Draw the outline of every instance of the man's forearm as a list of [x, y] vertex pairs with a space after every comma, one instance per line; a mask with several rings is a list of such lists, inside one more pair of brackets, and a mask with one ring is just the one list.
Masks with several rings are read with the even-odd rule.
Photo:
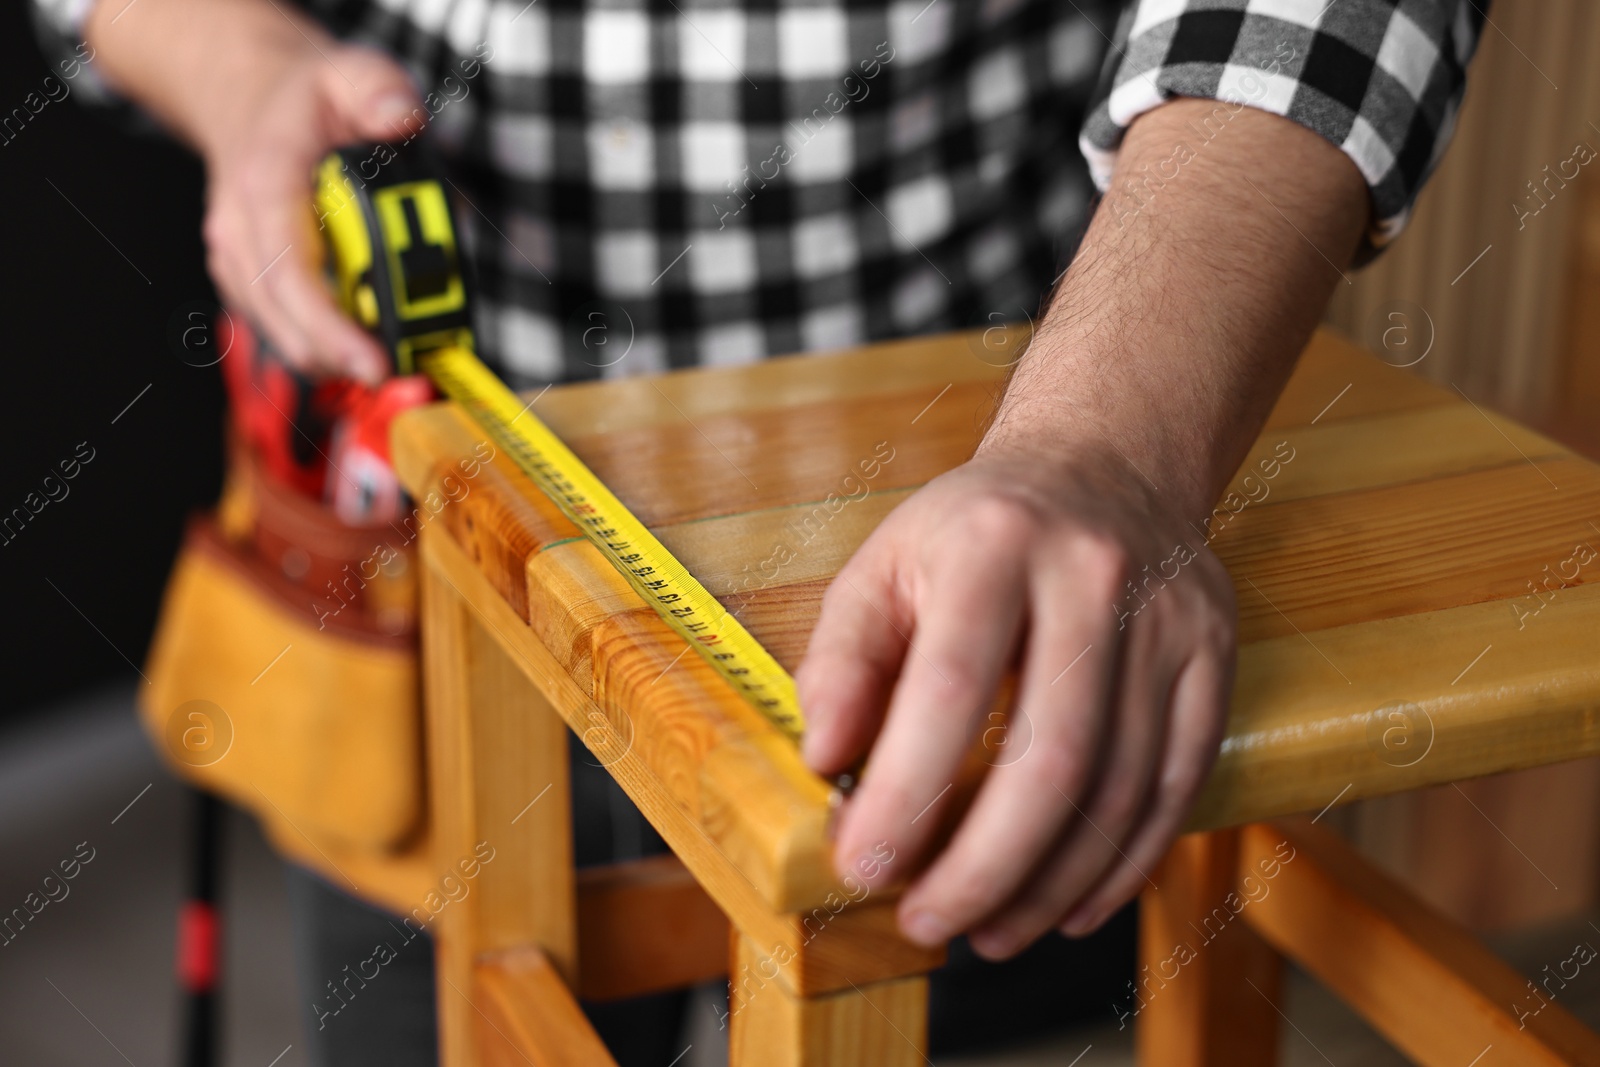
[[113, 87], [147, 109], [198, 151], [209, 152], [247, 117], [238, 112], [257, 101], [286, 66], [329, 41], [327, 33], [293, 6], [265, 0], [135, 0], [98, 0], [84, 27], [85, 38], [96, 50], [97, 66]]
[[1322, 137], [1281, 117], [1244, 107], [1205, 143], [1201, 123], [1232, 106], [1184, 98], [1164, 105], [1135, 121], [1119, 154], [1117, 177], [1091, 224], [1078, 255], [1015, 374], [982, 451], [1011, 451], [1065, 458], [1084, 449], [1121, 455], [1184, 516], [1205, 513], [1244, 457], [1358, 243], [1369, 213], [1365, 183], [1348, 157]]

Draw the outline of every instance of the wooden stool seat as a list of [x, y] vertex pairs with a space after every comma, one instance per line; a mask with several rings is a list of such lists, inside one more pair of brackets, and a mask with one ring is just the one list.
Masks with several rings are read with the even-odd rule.
[[[623, 997], [729, 975], [732, 1065], [924, 1064], [927, 972], [943, 959], [897, 937], [892, 896], [837, 880], [828, 853], [829, 787], [804, 767], [793, 744], [727, 689], [503, 456], [464, 468], [484, 436], [457, 411], [442, 405], [407, 414], [395, 426], [395, 457], [403, 482], [429, 515], [421, 531], [431, 860], [407, 867], [434, 880], [483, 845], [495, 855], [437, 917], [443, 1063], [607, 1063], [574, 998]], [[1398, 1023], [1378, 1026], [1419, 1062], [1450, 1062], [1468, 1035], [1503, 1034], [1494, 1003], [1508, 977], [1446, 925], [1424, 932], [1403, 888], [1383, 882], [1314, 827], [1237, 826], [1356, 799], [1600, 752], [1600, 597], [1587, 566], [1556, 595], [1529, 600], [1528, 584], [1569, 556], [1600, 509], [1600, 470], [1535, 433], [1319, 334], [1222, 504], [1196, 531], [1230, 566], [1240, 603], [1240, 668], [1226, 741], [1190, 828], [1223, 832], [1183, 839], [1145, 901], [1144, 962], [1161, 965], [1191, 917], [1196, 927], [1282, 841], [1297, 857], [1279, 866], [1270, 895], [1247, 906], [1137, 1013], [1145, 1063], [1267, 1063], [1277, 1024], [1229, 983], [1275, 1012], [1277, 952], [1296, 958], [1371, 1017], [1382, 1015], [1381, 986], [1362, 976], [1380, 958], [1479, 1012], [1483, 1025], [1452, 1032]], [[914, 489], [970, 455], [1006, 374], [983, 344], [963, 335], [892, 343], [841, 354], [550, 389], [535, 409], [790, 670], [797, 666], [826, 585], [879, 520]], [[572, 729], [633, 799], [676, 856], [578, 874], [572, 866], [565, 730]], [[1550, 1008], [1524, 1030], [1530, 1062], [1590, 1062], [1593, 1037]], [[1361, 917], [1368, 960], [1352, 959], [1306, 909]], [[1248, 1029], [1259, 1049], [1232, 1060], [1224, 1045]]]

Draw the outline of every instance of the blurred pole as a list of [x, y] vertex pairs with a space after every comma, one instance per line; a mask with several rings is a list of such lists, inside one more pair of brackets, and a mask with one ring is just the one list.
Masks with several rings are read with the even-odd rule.
[[180, 906], [177, 942], [177, 969], [183, 997], [183, 1067], [210, 1067], [221, 1062], [217, 1054], [216, 991], [220, 959], [220, 926], [216, 905], [223, 806], [208, 793], [192, 791], [194, 815], [192, 830], [188, 896]]

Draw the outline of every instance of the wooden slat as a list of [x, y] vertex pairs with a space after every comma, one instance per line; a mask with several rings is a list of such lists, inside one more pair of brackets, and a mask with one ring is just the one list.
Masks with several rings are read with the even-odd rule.
[[1252, 929], [1238, 920], [1239, 841], [1236, 830], [1180, 837], [1164, 861], [1156, 884], [1140, 895], [1140, 967], [1133, 986], [1114, 1007], [1121, 1028], [1134, 1025], [1137, 1060], [1141, 1067], [1270, 1067], [1277, 1062], [1281, 960]]
[[[1530, 595], [1530, 584], [1544, 580], [1546, 566], [1554, 573], [1582, 541], [1600, 548], [1600, 536], [1587, 525], [1600, 510], [1600, 468], [1580, 458], [1568, 456], [1541, 462], [1540, 469], [1560, 487], [1559, 491], [1525, 463], [1374, 490], [1335, 494], [1241, 511], [1213, 544], [1239, 589], [1240, 643], [1282, 635], [1374, 621], [1487, 601], [1509, 601]], [[1600, 581], [1600, 566], [1567, 567], [1573, 585]]]
[[[498, 592], [521, 618], [528, 618], [527, 591], [523, 575], [524, 561], [544, 543], [578, 535], [578, 530], [503, 452], [493, 451], [480, 430], [454, 409], [439, 408], [443, 418], [418, 419], [393, 437], [396, 469], [411, 472], [405, 484], [417, 503], [418, 526], [439, 525], [449, 530]], [[477, 461], [481, 455], [493, 456], [488, 464]]]
[[1600, 584], [1562, 590], [1523, 630], [1508, 603], [1493, 602], [1256, 642], [1239, 649], [1235, 699], [1218, 762], [1190, 817], [1190, 829], [1227, 826], [1415, 788], [1600, 753]]
[[1250, 826], [1242, 831], [1239, 870], [1265, 889], [1240, 914], [1263, 938], [1326, 984], [1412, 1060], [1427, 1067], [1462, 1067], [1493, 1047], [1494, 1062], [1540, 1065], [1600, 1065], [1600, 1039], [1557, 1003], [1533, 996], [1528, 982], [1461, 929], [1420, 902], [1401, 885], [1380, 873], [1337, 838], [1303, 820]]
[[576, 439], [589, 434], [653, 426], [678, 426], [725, 414], [770, 411], [870, 396], [890, 396], [934, 386], [927, 399], [946, 384], [1004, 381], [1006, 371], [967, 334], [907, 338], [842, 351], [770, 359], [736, 368], [693, 368], [665, 377], [623, 379], [561, 386], [539, 401], [539, 415], [563, 438]]
[[575, 895], [568, 750], [565, 724], [486, 630], [476, 622], [470, 629], [467, 651], [472, 675], [471, 704], [466, 714], [472, 738], [467, 778], [454, 781], [439, 770], [430, 777], [435, 792], [454, 785], [470, 793], [471, 831], [458, 847], [465, 850], [452, 856], [442, 835], [435, 854], [445, 872], [465, 882], [458, 870], [463, 858], [493, 850], [494, 860], [481, 866], [465, 902], [475, 922], [472, 947], [475, 953], [535, 943], [566, 981], [575, 981], [577, 970]]
[[668, 855], [581, 870], [578, 875], [579, 996], [585, 1000], [612, 1000], [689, 986], [727, 974], [728, 920], [678, 859]]
[[[1320, 421], [1315, 425], [1268, 428], [1228, 488], [1245, 498], [1275, 504], [1333, 493], [1344, 493], [1521, 464], [1567, 454], [1565, 447], [1508, 419], [1448, 397], [1427, 408]], [[1264, 480], [1259, 464], [1270, 463], [1282, 446], [1281, 455], [1294, 454], [1293, 461], [1280, 464], [1276, 478]], [[1249, 487], [1241, 484], [1244, 475], [1253, 478]]]
[[660, 527], [655, 532], [664, 545], [713, 593], [736, 607], [746, 601], [759, 602], [764, 591], [810, 581], [831, 579], [883, 518], [911, 494], [916, 487], [885, 487], [883, 478], [859, 484], [854, 500], [820, 498], [791, 505]]
[[898, 395], [843, 399], [783, 409], [781, 418], [762, 418], [751, 412], [704, 417], [691, 424], [621, 430], [575, 438], [569, 444], [647, 526], [663, 526], [826, 499], [830, 493], [844, 495], [876, 455], [892, 456], [873, 482], [882, 489], [923, 484], [966, 457], [976, 444], [997, 394], [988, 384], [964, 384], [944, 389], [936, 384]]
[[431, 929], [437, 940], [442, 1060], [446, 1067], [463, 1067], [478, 1062], [477, 1031], [462, 993], [471, 987], [473, 960], [480, 952], [531, 943], [567, 979], [576, 978], [576, 928], [566, 739], [562, 722], [435, 565], [431, 545], [453, 543], [442, 529], [427, 529], [422, 534], [424, 645], [431, 802], [437, 884], [431, 892]]
[[530, 597], [529, 625], [541, 643], [551, 652], [583, 692], [592, 697], [595, 691], [593, 674], [594, 630], [605, 619], [623, 612], [647, 610], [623, 577], [610, 565], [593, 545], [579, 539], [556, 544], [532, 556], [527, 563], [526, 587], [539, 593]]
[[[472, 1012], [481, 1067], [615, 1067], [615, 1062], [550, 961], [535, 948], [522, 948], [482, 957], [475, 963], [469, 1008]], [[465, 991], [448, 994], [467, 1001]]]
[[729, 1033], [729, 1060], [731, 1067], [919, 1067], [926, 1063], [927, 979], [921, 976], [871, 984], [859, 983], [846, 991], [813, 997], [797, 997], [772, 977], [784, 970], [783, 957], [777, 957], [736, 936], [730, 970]]
[[720, 850], [779, 911], [797, 910], [803, 901], [818, 901], [838, 883], [829, 866], [826, 827], [831, 814], [828, 786], [802, 764], [793, 743], [719, 680], [709, 665], [693, 653], [648, 609], [611, 617], [595, 629], [595, 661], [604, 665], [596, 680], [596, 705], [682, 808], [714, 837]]
[[1268, 417], [1265, 428], [1268, 432], [1285, 427], [1326, 424], [1346, 419], [1412, 410], [1455, 401], [1454, 393], [1380, 361], [1339, 333], [1323, 330], [1314, 337], [1300, 359], [1291, 378]]
[[[424, 566], [420, 588], [426, 723], [430, 783], [443, 778], [447, 788], [430, 788], [431, 819], [439, 839], [436, 851], [448, 853], [468, 847], [468, 796], [458, 785], [468, 773], [470, 741], [467, 732], [466, 706], [470, 693], [467, 609], [460, 596], [427, 565], [428, 544], [440, 538], [424, 536], [419, 557]], [[441, 1067], [469, 1067], [476, 1059], [469, 996], [471, 985], [471, 922], [462, 922], [462, 912], [446, 909], [433, 933], [436, 941], [437, 1000]]]

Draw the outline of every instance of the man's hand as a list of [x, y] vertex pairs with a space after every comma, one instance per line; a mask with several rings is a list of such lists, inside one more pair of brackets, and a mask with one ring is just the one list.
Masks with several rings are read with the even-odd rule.
[[403, 121], [420, 109], [406, 74], [392, 59], [369, 49], [329, 46], [323, 52], [300, 55], [259, 99], [252, 101], [239, 125], [207, 149], [208, 203], [204, 227], [209, 272], [231, 310], [242, 311], [262, 327], [290, 363], [302, 369], [375, 381], [385, 375], [388, 364], [378, 343], [336, 307], [320, 275], [323, 241], [312, 207], [312, 175], [329, 150], [354, 142], [404, 137]]
[[[821, 769], [840, 770], [876, 733], [887, 686], [899, 675], [873, 761], [837, 841], [842, 861], [891, 840], [897, 852], [920, 853], [939, 829], [939, 806], [977, 732], [984, 729], [1000, 678], [1022, 649], [1015, 719], [985, 787], [953, 839], [902, 903], [904, 927], [917, 940], [935, 944], [970, 929], [978, 952], [1002, 958], [1032, 942], [1099, 885], [1095, 901], [1078, 909], [1064, 926], [1074, 934], [1091, 929], [1133, 891], [1170, 842], [1209, 768], [1219, 739], [1232, 667], [1234, 594], [1221, 563], [1189, 530], [1116, 455], [1087, 451], [1055, 465], [992, 447], [918, 492], [875, 531], [829, 589], [804, 676], [805, 706], [829, 709], [807, 740], [807, 755]], [[1145, 561], [1168, 561], [1168, 581], [1140, 569]]]
[[[1003, 959], [1055, 926], [1071, 936], [1091, 932], [1152, 878], [1213, 763], [1226, 716], [1234, 656], [1232, 583], [1200, 531], [1214, 501], [1250, 446], [1367, 221], [1366, 185], [1344, 154], [1319, 136], [1274, 115], [1201, 101], [1180, 99], [1145, 115], [1129, 131], [1114, 184], [975, 457], [917, 492], [884, 520], [830, 587], [797, 680], [810, 725], [804, 752], [817, 771], [835, 774], [872, 749], [863, 780], [839, 819], [835, 860], [839, 871], [910, 883], [898, 907], [904, 934], [929, 945], [966, 932], [981, 955]], [[1027, 751], [996, 760], [970, 809], [938, 856], [933, 856], [959, 765], [985, 727], [1004, 674], [1015, 668], [1018, 682], [1008, 739]], [[857, 862], [887, 843], [896, 863]], [[1197, 129], [1221, 129], [1193, 152]]]
[[312, 20], [267, 0], [145, 0], [121, 18], [110, 4], [97, 4], [85, 32], [111, 82], [161, 117], [203, 155], [208, 173], [208, 206], [204, 227], [210, 274], [229, 307], [258, 324], [291, 364], [306, 371], [347, 375], [373, 382], [387, 373], [387, 362], [379, 344], [339, 311], [320, 275], [323, 241], [312, 206], [314, 168], [331, 149], [354, 142], [400, 139], [416, 134], [427, 115], [405, 70], [387, 56], [370, 49], [340, 45]]

